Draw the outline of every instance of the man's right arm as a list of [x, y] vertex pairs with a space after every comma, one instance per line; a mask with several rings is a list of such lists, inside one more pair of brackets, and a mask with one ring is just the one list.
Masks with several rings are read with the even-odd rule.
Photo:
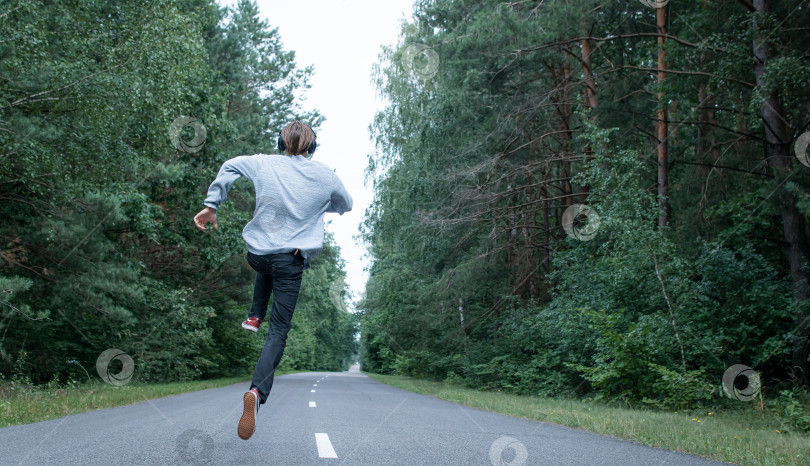
[[224, 163], [218, 173], [215, 180], [210, 185], [204, 204], [214, 209], [218, 209], [219, 205], [227, 199], [227, 193], [233, 183], [241, 176], [246, 176], [249, 172], [249, 166], [250, 158], [247, 156], [240, 156], [229, 160]]

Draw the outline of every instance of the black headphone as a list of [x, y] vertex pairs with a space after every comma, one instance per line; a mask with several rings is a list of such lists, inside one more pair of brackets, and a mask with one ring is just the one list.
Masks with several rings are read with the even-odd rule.
[[[310, 156], [313, 155], [317, 147], [317, 135], [311, 127], [311, 126], [307, 124], [302, 122], [304, 124], [313, 132], [314, 137], [313, 141], [307, 149], [307, 152]], [[282, 152], [286, 152], [286, 145], [284, 141], [280, 131], [278, 139], [278, 149]]]

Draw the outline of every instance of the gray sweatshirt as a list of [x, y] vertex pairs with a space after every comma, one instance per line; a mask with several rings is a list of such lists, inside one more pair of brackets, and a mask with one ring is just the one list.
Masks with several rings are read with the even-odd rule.
[[259, 255], [289, 252], [299, 249], [307, 261], [318, 255], [323, 248], [324, 234], [323, 216], [327, 212], [342, 214], [352, 209], [353, 200], [336, 174], [326, 164], [308, 159], [301, 155], [294, 156], [258, 154], [250, 156], [239, 156], [225, 162], [210, 187], [204, 205], [216, 209], [227, 197], [227, 192], [235, 180], [244, 175], [254, 184], [256, 195], [256, 206], [252, 220], [244, 227], [242, 234], [249, 252]]

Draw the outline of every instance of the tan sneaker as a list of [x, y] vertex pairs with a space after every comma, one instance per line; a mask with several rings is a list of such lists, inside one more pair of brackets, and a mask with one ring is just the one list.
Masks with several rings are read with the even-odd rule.
[[242, 440], [247, 440], [252, 436], [255, 431], [256, 416], [260, 405], [260, 400], [258, 391], [254, 388], [244, 394], [243, 398], [244, 406], [243, 414], [238, 423], [238, 435]]

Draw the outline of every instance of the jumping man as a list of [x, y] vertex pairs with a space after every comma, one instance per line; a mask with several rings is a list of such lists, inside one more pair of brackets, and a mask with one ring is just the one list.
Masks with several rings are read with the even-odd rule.
[[285, 155], [270, 155], [262, 154], [236, 157], [225, 162], [210, 186], [204, 203], [207, 207], [193, 218], [198, 229], [204, 230], [209, 222], [218, 230], [216, 210], [227, 197], [227, 192], [235, 180], [244, 175], [253, 183], [256, 194], [256, 206], [252, 220], [244, 227], [242, 234], [247, 246], [247, 262], [257, 272], [251, 308], [247, 319], [241, 324], [245, 329], [256, 332], [265, 319], [271, 293], [273, 298], [268, 335], [255, 369], [249, 391], [243, 395], [244, 410], [237, 429], [239, 437], [248, 440], [255, 431], [256, 416], [260, 406], [266, 402], [273, 383], [274, 372], [283, 354], [300, 288], [303, 270], [308, 269], [310, 260], [320, 253], [323, 247], [324, 233], [323, 217], [326, 212], [342, 214], [352, 209], [353, 200], [336, 174], [325, 164], [308, 159], [305, 154], [313, 155], [317, 145], [315, 132], [306, 124], [295, 120], [281, 131], [278, 142], [279, 149]]

